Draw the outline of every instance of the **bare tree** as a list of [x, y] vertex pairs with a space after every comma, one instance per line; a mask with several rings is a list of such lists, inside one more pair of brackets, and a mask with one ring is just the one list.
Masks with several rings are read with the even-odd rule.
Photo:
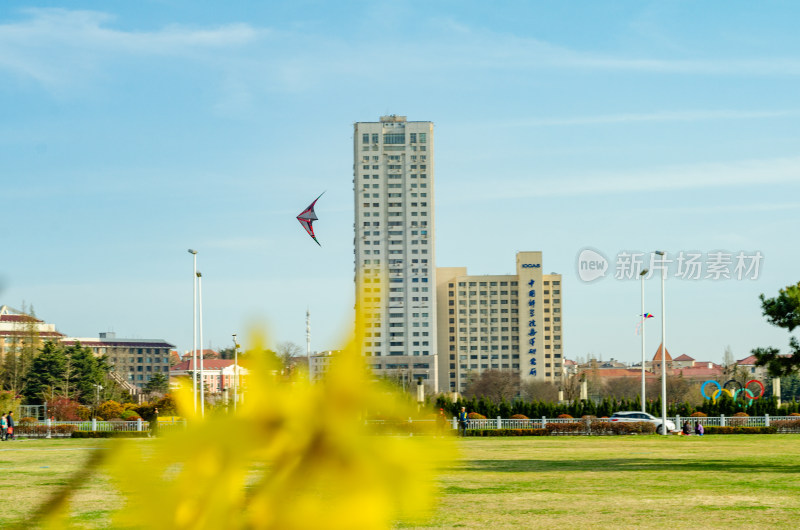
[[518, 395], [519, 389], [519, 376], [514, 372], [507, 370], [488, 370], [477, 376], [469, 382], [464, 392], [464, 396], [468, 398], [481, 396], [489, 398], [494, 402], [498, 402], [505, 398], [508, 401], [512, 400]]
[[295, 365], [294, 357], [299, 357], [302, 352], [302, 348], [298, 345], [290, 341], [284, 341], [277, 344], [275, 353], [279, 360], [285, 373], [290, 373]]
[[529, 401], [544, 401], [553, 402], [557, 401], [559, 387], [550, 382], [540, 381], [529, 381], [521, 384], [521, 395], [524, 400]]
[[577, 374], [572, 374], [561, 379], [561, 389], [564, 393], [564, 400], [569, 401], [574, 401], [580, 398], [580, 389], [582, 378]]
[[623, 377], [608, 379], [605, 383], [605, 395], [618, 399], [633, 399], [641, 394], [641, 378]]
[[727, 369], [735, 364], [731, 347], [729, 345], [725, 347], [723, 355], [723, 368]]

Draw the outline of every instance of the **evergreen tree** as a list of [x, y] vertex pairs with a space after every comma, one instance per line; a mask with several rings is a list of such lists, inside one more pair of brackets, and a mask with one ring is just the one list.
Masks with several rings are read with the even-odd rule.
[[157, 393], [164, 394], [167, 392], [169, 384], [168, 378], [161, 373], [156, 373], [151, 376], [149, 381], [144, 385], [143, 389], [146, 394], [150, 394]]
[[65, 353], [71, 364], [72, 370], [70, 384], [74, 390], [74, 394], [82, 404], [92, 404], [96, 402], [99, 389], [106, 381], [106, 375], [111, 369], [107, 356], [96, 357], [90, 348], [81, 346], [79, 342], [66, 349]]
[[51, 341], [47, 341], [42, 349], [41, 353], [32, 360], [31, 368], [26, 375], [23, 382], [22, 394], [28, 404], [40, 404], [46, 400], [46, 393], [53, 397], [63, 389], [66, 361], [64, 350]]

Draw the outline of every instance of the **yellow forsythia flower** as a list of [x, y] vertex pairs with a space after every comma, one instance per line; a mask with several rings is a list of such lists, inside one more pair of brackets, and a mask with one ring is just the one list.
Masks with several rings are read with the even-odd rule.
[[[236, 414], [211, 413], [204, 419], [194, 416], [190, 391], [184, 388], [177, 399], [189, 421], [187, 428], [152, 440], [121, 440], [110, 448], [101, 469], [109, 474], [125, 499], [125, 506], [114, 515], [114, 527], [166, 529], [309, 528], [387, 528], [396, 520], [412, 521], [428, 515], [436, 497], [434, 481], [437, 469], [453, 454], [445, 439], [429, 436], [379, 435], [368, 428], [367, 419], [378, 411], [382, 417], [406, 420], [418, 415], [415, 404], [374, 381], [366, 369], [359, 347], [362, 338], [360, 324], [348, 346], [336, 357], [323, 381], [312, 384], [304, 376], [285, 381], [267, 358], [251, 353], [246, 392]], [[264, 337], [252, 332], [248, 351], [264, 352]]]

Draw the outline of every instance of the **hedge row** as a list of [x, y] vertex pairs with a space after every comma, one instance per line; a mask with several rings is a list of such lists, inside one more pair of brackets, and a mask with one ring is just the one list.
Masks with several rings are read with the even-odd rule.
[[75, 431], [77, 427], [76, 425], [67, 424], [63, 425], [54, 425], [49, 428], [43, 424], [33, 424], [25, 423], [17, 426], [14, 431], [16, 436], [37, 437], [46, 437], [48, 434], [53, 435], [67, 435]]
[[491, 437], [510, 436], [514, 437], [519, 436], [546, 436], [550, 434], [547, 429], [537, 428], [531, 428], [529, 429], [474, 429], [466, 431], [467, 436], [482, 437]]
[[777, 428], [774, 426], [764, 427], [728, 426], [704, 426], [704, 434], [773, 434], [777, 432]]
[[795, 433], [800, 432], [800, 419], [796, 420], [777, 420], [771, 421], [771, 426], [774, 426], [778, 432], [783, 433]]
[[73, 438], [145, 438], [149, 437], [149, 432], [143, 431], [74, 431], [71, 436]]
[[613, 422], [593, 420], [589, 422], [579, 421], [567, 423], [547, 423], [546, 428], [549, 434], [554, 435], [564, 434], [601, 435], [640, 434], [650, 434], [655, 432], [656, 428], [654, 424], [647, 422]]

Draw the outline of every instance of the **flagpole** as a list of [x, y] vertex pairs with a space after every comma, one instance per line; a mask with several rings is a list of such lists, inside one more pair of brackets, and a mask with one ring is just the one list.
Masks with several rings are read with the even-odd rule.
[[641, 333], [641, 404], [642, 412], [646, 412], [646, 393], [645, 370], [645, 325], [644, 294], [644, 282], [645, 276], [648, 272], [648, 269], [644, 269], [640, 272], [641, 288], [641, 317], [642, 319], [640, 323]]

